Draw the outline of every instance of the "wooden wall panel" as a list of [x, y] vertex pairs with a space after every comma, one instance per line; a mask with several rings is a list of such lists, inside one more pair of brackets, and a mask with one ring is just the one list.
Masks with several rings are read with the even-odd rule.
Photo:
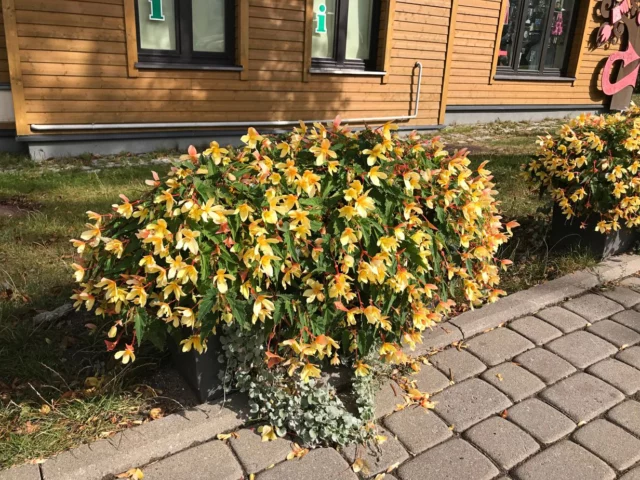
[[594, 0], [585, 0], [580, 2], [581, 6], [572, 49], [572, 57], [580, 57], [579, 66], [570, 62], [570, 69], [576, 70], [576, 82], [533, 82], [492, 80], [495, 44], [498, 36], [500, 11], [504, 0], [459, 0], [452, 69], [448, 90], [448, 105], [578, 104], [603, 104], [604, 96], [599, 90], [594, 75], [595, 70], [611, 52], [601, 48], [593, 50], [589, 42], [592, 32], [599, 27], [600, 21], [595, 15]]
[[413, 124], [434, 125], [438, 123], [452, 0], [395, 0], [395, 14], [389, 28], [393, 36], [381, 47], [387, 62], [384, 84], [380, 77], [306, 74], [305, 45], [306, 5], [313, 5], [305, 0], [248, 0], [248, 57], [251, 67], [242, 77], [239, 72], [170, 70], [139, 70], [135, 76], [130, 74], [132, 66], [128, 56], [125, 12], [127, 0], [15, 0], [27, 122], [33, 124], [141, 122], [236, 121], [330, 119], [339, 114], [343, 117], [403, 116], [409, 114], [414, 105], [417, 79], [416, 61], [422, 61], [424, 68], [420, 113]]
[[5, 85], [10, 83], [8, 61], [6, 44], [6, 40], [4, 28], [4, 22], [1, 10], [0, 11], [0, 85], [5, 84]]

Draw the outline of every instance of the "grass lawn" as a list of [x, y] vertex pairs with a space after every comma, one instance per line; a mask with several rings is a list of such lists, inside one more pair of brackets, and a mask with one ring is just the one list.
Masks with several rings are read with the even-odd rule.
[[[74, 251], [68, 240], [83, 231], [86, 210], [105, 212], [117, 201], [119, 192], [135, 199], [145, 188], [144, 182], [152, 169], [161, 174], [168, 170], [166, 165], [141, 165], [157, 156], [151, 155], [98, 158], [88, 156], [36, 164], [25, 158], [0, 154], [0, 468], [45, 458], [70, 447], [98, 438], [157, 416], [159, 407], [163, 415], [188, 402], [190, 397], [180, 397], [180, 387], [173, 387], [161, 369], [162, 355], [148, 346], [134, 366], [121, 367], [105, 351], [103, 322], [92, 315], [73, 314], [58, 322], [35, 325], [32, 319], [38, 312], [51, 310], [68, 301], [72, 286], [72, 270], [68, 265], [73, 261]], [[550, 202], [530, 193], [519, 176], [520, 166], [535, 149], [535, 136], [555, 130], [559, 122], [505, 123], [447, 128], [441, 134], [452, 148], [471, 147], [473, 163], [490, 160], [489, 168], [494, 172], [506, 221], [516, 219], [521, 225], [503, 254], [516, 263], [505, 276], [504, 287], [510, 293], [595, 263], [594, 259], [580, 252], [558, 253], [545, 243], [550, 223]], [[2, 214], [3, 210], [16, 213], [12, 218]]]

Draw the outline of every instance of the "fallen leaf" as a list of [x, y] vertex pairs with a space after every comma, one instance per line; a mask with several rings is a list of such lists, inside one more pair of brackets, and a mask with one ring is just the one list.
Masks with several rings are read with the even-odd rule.
[[506, 419], [508, 415], [508, 411], [506, 409], [499, 415], [504, 419]]
[[387, 437], [383, 435], [377, 435], [374, 437], [377, 444], [380, 445], [387, 441]]
[[51, 408], [49, 405], [43, 404], [45, 405], [42, 405], [40, 409], [39, 408], [40, 413], [44, 414], [45, 415], [49, 414], [51, 412]]
[[504, 379], [502, 375], [502, 374], [499, 373], [495, 375], [496, 377], [499, 381], [503, 381]]
[[149, 417], [154, 420], [162, 417], [163, 416], [163, 412], [161, 408], [154, 408], [149, 411]]
[[386, 473], [389, 473], [396, 469], [401, 464], [398, 462], [392, 465], [387, 468]]
[[358, 457], [352, 465], [352, 470], [356, 473], [361, 472], [365, 475], [369, 475], [369, 470], [366, 465], [363, 459]]
[[26, 432], [27, 434], [31, 434], [36, 432], [40, 430], [40, 426], [36, 424], [33, 424], [29, 421], [27, 421], [26, 424]]
[[123, 473], [116, 475], [116, 478], [123, 479], [138, 480], [142, 480], [144, 477], [144, 473], [138, 468], [133, 468]]
[[309, 449], [300, 447], [297, 443], [293, 443], [292, 445], [292, 449], [288, 454], [286, 458], [288, 460], [292, 460], [295, 458], [301, 458], [309, 452]]
[[386, 474], [387, 473], [381, 473], [375, 476], [374, 480], [381, 480], [385, 478]]

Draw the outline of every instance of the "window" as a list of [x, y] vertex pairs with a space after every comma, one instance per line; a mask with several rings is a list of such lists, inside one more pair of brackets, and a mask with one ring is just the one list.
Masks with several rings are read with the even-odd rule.
[[313, 0], [314, 18], [312, 49], [312, 67], [331, 70], [337, 69], [356, 70], [375, 70], [379, 18], [380, 14], [380, 0]]
[[235, 65], [235, 49], [234, 45], [235, 35], [235, 0], [135, 0], [138, 30], [138, 46], [140, 62], [154, 64], [215, 65]]
[[505, 0], [509, 2], [505, 17], [498, 62], [498, 73], [503, 74], [564, 76], [566, 71], [579, 0]]

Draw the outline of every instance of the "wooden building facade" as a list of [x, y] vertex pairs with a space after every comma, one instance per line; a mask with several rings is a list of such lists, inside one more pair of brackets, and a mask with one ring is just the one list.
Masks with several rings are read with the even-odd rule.
[[531, 119], [606, 108], [607, 100], [599, 90], [598, 71], [611, 51], [593, 47], [594, 35], [600, 24], [597, 0], [2, 0], [0, 51], [0, 130], [28, 147], [35, 158], [93, 151], [97, 152], [140, 151], [202, 143], [217, 137], [223, 140], [234, 138], [250, 124], [263, 131], [287, 128], [294, 122], [330, 119], [338, 115], [354, 124], [376, 124], [395, 117], [405, 129], [431, 130], [450, 123], [497, 119]]

